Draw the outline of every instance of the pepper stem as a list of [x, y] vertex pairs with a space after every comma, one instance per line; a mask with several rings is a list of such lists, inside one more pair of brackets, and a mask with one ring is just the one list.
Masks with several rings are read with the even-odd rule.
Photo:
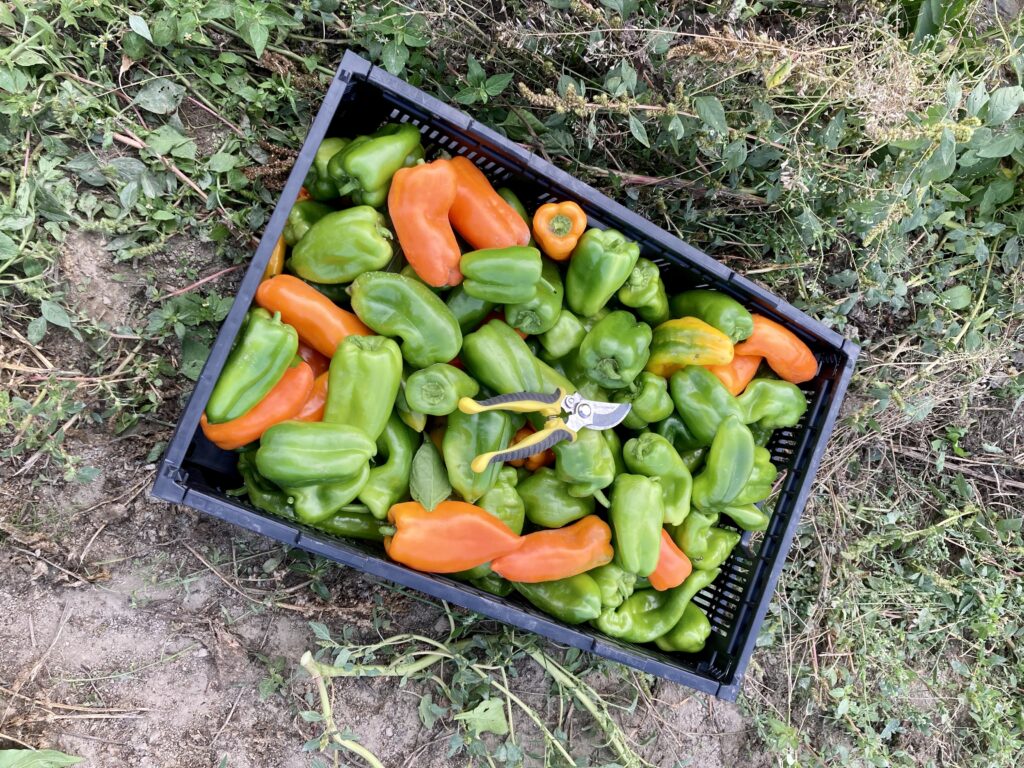
[[548, 224], [548, 229], [554, 234], [559, 237], [563, 237], [569, 234], [572, 230], [572, 222], [568, 217], [563, 214], [557, 214], [552, 218]]
[[393, 525], [381, 525], [378, 530], [384, 537], [390, 536], [394, 536], [397, 532], [397, 527]]

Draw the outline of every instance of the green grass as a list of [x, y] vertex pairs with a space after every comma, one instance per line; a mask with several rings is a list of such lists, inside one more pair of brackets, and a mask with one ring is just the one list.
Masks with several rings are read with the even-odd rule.
[[[821, 4], [775, 0], [671, 3], [632, 0], [515, 2], [496, 19], [459, 0], [438, 11], [431, 4], [307, 2], [291, 5], [193, 0], [126, 4], [102, 0], [87, 4], [30, 3], [0, 8], [0, 329], [13, 349], [0, 402], [0, 456], [13, 469], [32, 461], [33, 477], [87, 480], [96, 473], [64, 443], [69, 423], [129, 434], [145, 425], [166, 430], [230, 302], [230, 276], [168, 295], [247, 258], [343, 47], [351, 47], [411, 82], [465, 109], [777, 292], [862, 344], [864, 353], [843, 418], [765, 625], [742, 699], [766, 750], [786, 765], [1009, 766], [1024, 748], [1024, 544], [1022, 538], [1024, 367], [1022, 272], [1024, 134], [1021, 23], [980, 24], [986, 2]], [[72, 231], [98, 234], [115, 262], [144, 277], [148, 302], [126, 328], [90, 317], [64, 280], [62, 245]], [[424, 677], [423, 727], [451, 726], [468, 756], [483, 750], [469, 715], [501, 692], [491, 680], [460, 699], [450, 679]], [[510, 639], [501, 633], [471, 649], [445, 647], [470, 669], [504, 660]], [[217, 264], [166, 257], [185, 234], [211, 250]], [[416, 638], [373, 650], [376, 664], [400, 664]], [[301, 558], [291, 564], [323, 595], [323, 565]], [[515, 765], [520, 746], [504, 735], [499, 759]], [[268, 662], [267, 694], [284, 686], [281, 670]]]

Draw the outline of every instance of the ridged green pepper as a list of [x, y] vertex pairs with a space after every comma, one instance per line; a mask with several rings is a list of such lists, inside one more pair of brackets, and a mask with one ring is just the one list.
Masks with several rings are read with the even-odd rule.
[[285, 421], [271, 427], [263, 433], [256, 455], [256, 464], [260, 473], [269, 480], [284, 488], [322, 483], [340, 483], [356, 476], [376, 453], [376, 443], [360, 429], [348, 425], [322, 422]]
[[547, 356], [546, 359], [557, 360], [577, 350], [585, 337], [587, 332], [580, 320], [569, 310], [562, 308], [554, 325], [547, 331], [537, 336]]
[[513, 584], [492, 571], [488, 571], [488, 573], [480, 577], [468, 580], [470, 584], [488, 593], [501, 597], [507, 597], [513, 590]]
[[740, 529], [752, 531], [761, 531], [767, 528], [769, 520], [768, 513], [753, 504], [742, 505], [732, 504], [723, 508], [721, 514], [729, 516]]
[[508, 203], [531, 229], [531, 236], [528, 245], [535, 246], [535, 242], [532, 233], [532, 218], [527, 212], [524, 205], [516, 194], [512, 190], [507, 187], [499, 187], [496, 191], [499, 196]]
[[740, 540], [741, 535], [734, 531], [721, 528], [715, 526], [719, 519], [718, 514], [705, 514], [693, 508], [683, 524], [672, 530], [673, 539], [687, 556], [696, 570], [711, 570], [719, 567], [728, 557], [732, 550]]
[[616, 476], [627, 471], [626, 465], [623, 456], [623, 446], [622, 441], [615, 429], [600, 430], [609, 449], [612, 454]]
[[664, 522], [664, 509], [661, 483], [660, 479], [641, 475], [621, 474], [614, 479], [609, 517], [614, 539], [615, 563], [625, 570], [642, 577], [649, 576], [657, 566], [660, 552], [661, 532]]
[[748, 425], [754, 438], [755, 445], [761, 447], [766, 447], [772, 436], [775, 429], [762, 427], [759, 423], [756, 422]]
[[314, 160], [306, 176], [303, 184], [307, 191], [314, 200], [321, 201], [333, 200], [338, 197], [337, 188], [328, 171], [328, 165], [330, 160], [350, 143], [350, 139], [334, 137], [329, 137], [322, 141], [315, 155]]
[[323, 418], [324, 422], [349, 425], [358, 428], [375, 442], [384, 430], [392, 413], [400, 387], [403, 370], [402, 356], [397, 344], [392, 340], [383, 336], [366, 336], [350, 335], [342, 341], [330, 363], [327, 395]]
[[[705, 614], [692, 600], [692, 595], [680, 619], [666, 634], [655, 639], [655, 643], [661, 650], [669, 652], [683, 652], [694, 653], [702, 650], [711, 631], [710, 623]], [[721, 570], [699, 570], [694, 572], [680, 588], [687, 588], [694, 595], [712, 582], [719, 574]]]
[[762, 429], [771, 430], [782, 427], [791, 427], [797, 425], [807, 406], [806, 398], [798, 386], [787, 381], [759, 378], [751, 381], [737, 400], [744, 422], [748, 424], [756, 424]]
[[368, 463], [364, 463], [359, 469], [345, 479], [334, 482], [289, 486], [283, 488], [289, 495], [297, 516], [301, 521], [318, 526], [336, 515], [346, 506], [355, 500], [370, 478], [370, 468]]
[[675, 372], [689, 365], [724, 365], [730, 363], [734, 355], [733, 344], [725, 334], [696, 318], [688, 317], [665, 321], [654, 329], [649, 358], [646, 369], [667, 379]]
[[411, 409], [430, 415], [440, 416], [449, 414], [457, 409], [459, 400], [463, 397], [475, 397], [479, 391], [479, 384], [470, 376], [463, 371], [447, 363], [437, 363], [411, 373], [406, 383], [405, 392], [406, 399]]
[[559, 373], [571, 382], [580, 394], [589, 399], [597, 401], [610, 401], [611, 396], [607, 390], [588, 376], [580, 361], [580, 352], [573, 352], [552, 363], [552, 367]]
[[229, 421], [243, 415], [259, 403], [281, 378], [295, 357], [298, 347], [298, 335], [294, 328], [281, 322], [279, 312], [272, 317], [264, 308], [249, 310], [234, 346], [231, 350], [206, 406], [207, 419], [212, 424]]
[[462, 285], [469, 295], [482, 300], [504, 304], [519, 304], [533, 300], [536, 296], [542, 273], [542, 264], [540, 250], [528, 246], [508, 246], [510, 247], [478, 250], [463, 254], [459, 267], [464, 277]]
[[638, 430], [646, 428], [649, 424], [666, 420], [674, 411], [675, 407], [668, 390], [668, 382], [658, 375], [645, 371], [640, 373], [629, 388], [617, 390], [610, 395], [614, 402], [629, 403], [632, 408], [622, 423], [628, 429]]
[[660, 275], [660, 268], [648, 259], [639, 258], [636, 263], [626, 282], [618, 291], [618, 299], [625, 306], [632, 308], [643, 321], [652, 325], [658, 325], [669, 319], [669, 306], [665, 287]]
[[681, 619], [690, 600], [714, 578], [709, 571], [694, 571], [680, 586], [664, 591], [646, 589], [636, 591], [615, 609], [605, 610], [595, 623], [596, 627], [609, 636], [632, 642], [644, 643], [653, 641], [669, 632]]
[[691, 474], [702, 466], [708, 450], [705, 446], [701, 448], [693, 449], [679, 453], [680, 457]]
[[579, 363], [589, 378], [600, 385], [609, 389], [622, 389], [630, 386], [646, 365], [650, 352], [652, 333], [650, 326], [642, 322], [637, 322], [630, 312], [620, 310], [611, 312], [590, 330], [580, 346]]
[[474, 503], [495, 485], [502, 465], [498, 463], [490, 464], [483, 472], [477, 473], [469, 466], [473, 459], [483, 453], [502, 450], [507, 447], [514, 432], [511, 415], [503, 411], [488, 411], [477, 414], [467, 414], [456, 410], [449, 415], [442, 443], [442, 451], [450, 483], [466, 502]]
[[312, 225], [328, 214], [334, 211], [332, 207], [314, 200], [302, 200], [296, 202], [290, 211], [283, 230], [283, 236], [288, 246], [295, 246], [308, 231]]
[[730, 505], [741, 506], [756, 503], [768, 498], [778, 475], [778, 470], [771, 461], [771, 452], [762, 447], [755, 446], [753, 467], [750, 476], [738, 495], [731, 501]]
[[515, 533], [520, 534], [523, 528], [525, 519], [525, 503], [517, 489], [518, 479], [518, 472], [512, 466], [503, 466], [498, 470], [496, 484], [479, 498], [476, 504], [499, 519]]
[[735, 398], [715, 375], [702, 366], [688, 366], [672, 374], [670, 381], [670, 392], [678, 413], [697, 442], [695, 447], [710, 446], [722, 422], [729, 416], [734, 416], [742, 421], [742, 412]]
[[536, 285], [536, 295], [527, 302], [510, 304], [505, 309], [506, 321], [512, 326], [529, 335], [536, 335], [544, 333], [552, 329], [560, 318], [564, 291], [557, 264], [544, 258], [540, 278]]
[[602, 610], [601, 591], [594, 579], [584, 573], [569, 578], [553, 581], [528, 584], [519, 583], [513, 584], [514, 588], [536, 607], [565, 623], [573, 625], [596, 619], [600, 616]]
[[348, 283], [364, 272], [384, 269], [392, 259], [393, 251], [390, 241], [392, 236], [381, 213], [373, 208], [365, 205], [329, 213], [316, 221], [292, 249], [287, 268], [303, 279], [325, 284]]
[[617, 608], [634, 590], [637, 579], [636, 575], [623, 569], [613, 562], [598, 567], [587, 572], [596, 582], [601, 592], [602, 609]]
[[749, 429], [736, 416], [731, 416], [722, 421], [706, 458], [704, 469], [693, 479], [692, 504], [703, 511], [717, 512], [732, 503], [739, 495], [748, 481], [753, 470], [755, 456], [753, 439]]
[[673, 412], [666, 418], [660, 422], [650, 425], [653, 431], [669, 440], [680, 455], [696, 450], [707, 448], [692, 433], [677, 412]]
[[628, 279], [639, 257], [639, 246], [615, 230], [588, 229], [580, 238], [572, 253], [566, 279], [565, 293], [568, 305], [576, 315], [587, 317], [597, 314]]
[[331, 158], [327, 165], [327, 172], [336, 189], [339, 196], [349, 195], [355, 203], [379, 207], [386, 202], [392, 178], [400, 168], [411, 166], [424, 157], [419, 130], [411, 123], [399, 124], [387, 124], [373, 134], [357, 137]]
[[672, 297], [670, 304], [672, 316], [676, 318], [687, 317], [696, 317], [727, 335], [734, 344], [749, 337], [753, 331], [753, 320], [751, 314], [736, 300], [723, 293], [708, 289], [696, 289], [683, 292]]
[[402, 382], [395, 403], [395, 408], [401, 419], [405, 424], [418, 433], [421, 433], [425, 429], [427, 421], [427, 415], [421, 412], [415, 410], [409, 405], [405, 394], [405, 390], [409, 375], [407, 371], [403, 371]]
[[464, 286], [460, 284], [451, 290], [446, 300], [446, 304], [455, 317], [463, 334], [467, 334], [477, 329], [494, 309], [496, 305], [492, 302], [476, 298], [467, 293]]
[[407, 497], [413, 457], [421, 442], [419, 434], [404, 423], [397, 412], [393, 410], [383, 431], [377, 440], [377, 451], [378, 463], [370, 471], [368, 480], [359, 493], [358, 498], [370, 511], [375, 518], [385, 519], [391, 506]]
[[625, 462], [630, 472], [660, 479], [663, 498], [665, 524], [678, 525], [683, 522], [690, 510], [693, 480], [690, 472], [676, 450], [667, 439], [655, 433], [648, 432], [626, 442], [623, 452]]
[[518, 483], [518, 492], [525, 506], [526, 517], [535, 525], [546, 528], [559, 528], [593, 513], [594, 509], [594, 497], [577, 498], [569, 495], [569, 486], [558, 478], [555, 471], [547, 467], [541, 467]]
[[401, 349], [403, 357], [414, 367], [423, 368], [437, 362], [448, 362], [458, 355], [462, 345], [462, 334], [456, 318], [442, 300], [425, 285], [397, 274], [382, 272], [365, 272], [355, 279], [351, 291], [351, 306], [361, 321], [377, 333], [402, 339]]

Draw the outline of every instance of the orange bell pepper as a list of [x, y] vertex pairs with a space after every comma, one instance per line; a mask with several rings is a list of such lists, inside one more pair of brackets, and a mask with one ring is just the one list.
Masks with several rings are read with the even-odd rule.
[[282, 235], [280, 236], [274, 248], [263, 273], [263, 280], [267, 280], [282, 273], [285, 261], [286, 247], [286, 243]]
[[736, 354], [730, 363], [723, 365], [707, 365], [708, 370], [714, 374], [726, 387], [732, 395], [737, 396], [741, 394], [755, 375], [763, 359], [761, 356], [740, 355]]
[[204, 412], [201, 417], [200, 424], [204, 435], [217, 446], [225, 450], [234, 450], [260, 438], [265, 431], [276, 424], [293, 418], [302, 408], [313, 388], [314, 380], [311, 368], [304, 362], [300, 362], [286, 370], [282, 377], [260, 402], [240, 417], [224, 422], [210, 425]]
[[470, 569], [512, 552], [523, 544], [523, 539], [497, 518], [481, 508], [465, 502], [455, 501], [443, 501], [430, 512], [416, 501], [394, 504], [389, 510], [388, 519], [395, 531], [384, 538], [385, 551], [394, 560], [416, 570], [434, 573], [452, 573]]
[[610, 562], [614, 554], [611, 544], [611, 530], [607, 523], [596, 515], [589, 515], [572, 524], [558, 529], [537, 531], [522, 537], [522, 545], [512, 552], [490, 561], [493, 572], [511, 581], [522, 583], [534, 583], [557, 580], [574, 576]]
[[325, 408], [328, 382], [328, 372], [323, 372], [314, 379], [313, 386], [305, 402], [299, 412], [294, 416], [294, 420], [316, 422], [322, 421]]
[[498, 194], [481, 170], [470, 160], [462, 156], [456, 156], [449, 162], [457, 177], [457, 193], [448, 215], [452, 225], [461, 237], [475, 250], [528, 245], [530, 238], [530, 228], [511, 205]]
[[[525, 458], [513, 460], [506, 462], [512, 466], [517, 467], [523, 467], [528, 471], [533, 472], [542, 467], [552, 465], [555, 461], [555, 455], [552, 449], [548, 449], [539, 453], [533, 454]], [[514, 446], [536, 431], [531, 425], [526, 424], [515, 433], [510, 444]]]
[[302, 341], [328, 358], [333, 357], [338, 345], [349, 335], [374, 335], [372, 330], [363, 324], [355, 314], [342, 309], [312, 287], [297, 277], [282, 274], [261, 283], [256, 293], [256, 303], [271, 312], [280, 312], [283, 322], [294, 327]]
[[691, 562], [684, 552], [677, 546], [667, 531], [663, 527], [661, 535], [661, 541], [658, 564], [655, 570], [648, 577], [651, 585], [655, 590], [664, 591], [678, 586], [683, 583], [693, 570]]
[[533, 217], [533, 235], [544, 254], [556, 261], [567, 260], [587, 226], [587, 216], [576, 202], [567, 201], [559, 203], [547, 203], [538, 208]]
[[393, 177], [388, 197], [388, 209], [396, 233], [406, 259], [415, 272], [424, 282], [433, 287], [454, 286], [461, 282], [462, 276], [459, 267], [461, 252], [449, 219], [450, 210], [456, 198], [457, 178], [453, 166], [444, 159], [398, 170]]
[[309, 346], [300, 342], [298, 349], [298, 354], [311, 368], [314, 374], [314, 377], [318, 377], [329, 369], [330, 361], [328, 358]]
[[304, 186], [301, 187], [296, 199], [296, 202], [298, 202], [312, 199], [312, 197], [306, 188]]
[[753, 356], [763, 356], [773, 371], [784, 380], [797, 384], [808, 381], [814, 377], [818, 368], [818, 362], [810, 348], [793, 333], [781, 325], [765, 317], [753, 314], [754, 331], [748, 338], [735, 346], [734, 351], [735, 355]]

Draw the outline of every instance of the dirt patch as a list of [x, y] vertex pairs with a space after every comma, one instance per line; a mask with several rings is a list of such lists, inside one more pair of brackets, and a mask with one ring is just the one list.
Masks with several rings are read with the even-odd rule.
[[135, 302], [138, 285], [127, 268], [115, 264], [112, 252], [106, 250], [104, 238], [97, 234], [74, 230], [67, 235], [62, 248], [62, 264], [65, 280], [71, 301], [77, 310], [94, 322], [111, 328], [130, 326], [136, 310]]

